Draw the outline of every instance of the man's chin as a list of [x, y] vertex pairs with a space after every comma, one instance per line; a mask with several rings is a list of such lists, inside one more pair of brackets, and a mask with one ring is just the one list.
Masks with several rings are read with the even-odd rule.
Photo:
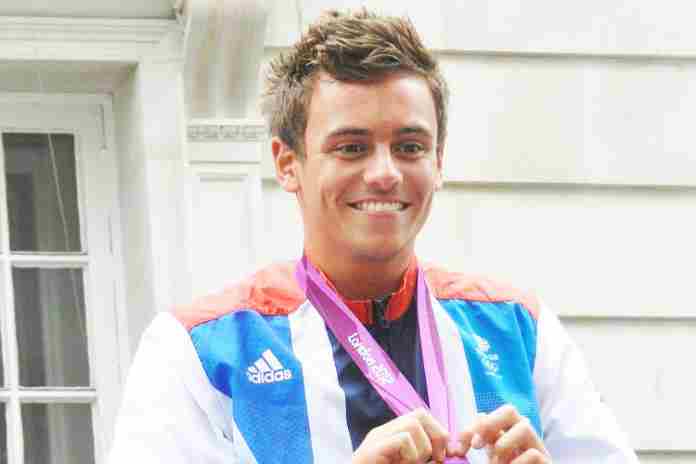
[[382, 242], [375, 244], [371, 244], [367, 246], [362, 246], [354, 247], [352, 255], [357, 259], [364, 261], [371, 261], [376, 263], [383, 262], [388, 262], [398, 258], [403, 255], [406, 250], [404, 244], [392, 243], [387, 243]]

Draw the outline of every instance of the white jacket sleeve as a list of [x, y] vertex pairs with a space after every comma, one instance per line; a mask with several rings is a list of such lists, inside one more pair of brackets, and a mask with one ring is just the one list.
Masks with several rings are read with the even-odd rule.
[[199, 361], [189, 335], [181, 324], [169, 313], [161, 313], [154, 320], [144, 334], [130, 370], [115, 431], [114, 440], [108, 464], [153, 463], [182, 464], [227, 464], [237, 462], [232, 444], [226, 437], [231, 437], [230, 424], [225, 422], [225, 412], [216, 391], [211, 387]]
[[536, 385], [545, 445], [552, 456], [554, 464], [578, 464], [582, 463], [607, 464], [638, 463], [637, 457], [629, 445], [627, 437], [621, 430], [613, 414], [602, 401], [591, 380], [583, 357], [578, 348], [572, 341], [554, 313], [542, 305], [537, 327], [537, 352], [534, 370], [534, 379]]

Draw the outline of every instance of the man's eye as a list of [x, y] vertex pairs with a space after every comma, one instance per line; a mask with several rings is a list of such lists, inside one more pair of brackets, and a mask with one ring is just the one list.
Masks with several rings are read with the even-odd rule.
[[340, 145], [335, 150], [344, 155], [351, 156], [357, 156], [362, 154], [367, 151], [367, 144], [357, 144], [348, 144]]
[[413, 142], [403, 143], [396, 146], [395, 149], [396, 152], [405, 154], [410, 155], [420, 154], [420, 153], [425, 151], [425, 147], [422, 144]]

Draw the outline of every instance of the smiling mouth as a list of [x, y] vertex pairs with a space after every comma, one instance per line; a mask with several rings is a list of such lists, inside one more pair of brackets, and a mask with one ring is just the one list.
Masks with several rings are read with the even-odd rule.
[[352, 203], [348, 205], [356, 210], [370, 212], [396, 212], [401, 211], [405, 209], [409, 206], [407, 203], [399, 202], [385, 202], [367, 201], [363, 202]]

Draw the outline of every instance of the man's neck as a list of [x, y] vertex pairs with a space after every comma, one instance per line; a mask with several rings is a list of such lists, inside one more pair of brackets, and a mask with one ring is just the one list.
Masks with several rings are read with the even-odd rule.
[[344, 298], [352, 300], [365, 300], [379, 298], [394, 293], [400, 288], [404, 274], [407, 270], [412, 258], [412, 252], [384, 260], [361, 260], [351, 259], [341, 260], [334, 257], [327, 259], [319, 254], [310, 250], [306, 250], [307, 255], [311, 262], [323, 272], [331, 281], [338, 291]]

